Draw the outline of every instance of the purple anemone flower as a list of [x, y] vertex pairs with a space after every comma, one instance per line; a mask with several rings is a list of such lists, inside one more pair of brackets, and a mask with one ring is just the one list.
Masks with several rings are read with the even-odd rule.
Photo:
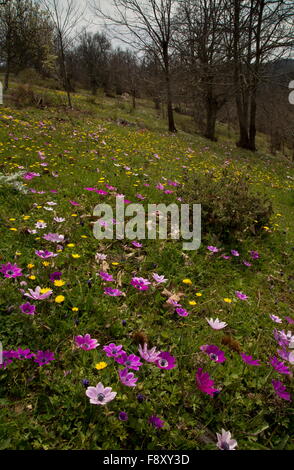
[[217, 447], [221, 450], [235, 450], [235, 448], [237, 445], [237, 441], [231, 438], [231, 433], [222, 429], [222, 433], [221, 434], [217, 433]]
[[213, 246], [207, 246], [207, 248], [210, 252], [215, 253], [219, 252], [219, 249], [217, 247]]
[[246, 355], [242, 353], [241, 356], [242, 359], [246, 364], [254, 366], [260, 366], [260, 359], [254, 360], [252, 356], [248, 355]]
[[146, 343], [145, 343], [143, 349], [141, 345], [140, 344], [138, 348], [140, 356], [145, 360], [150, 363], [153, 363], [157, 361], [161, 353], [155, 350], [157, 349], [154, 346], [152, 349], [148, 350], [148, 347]]
[[102, 272], [99, 273], [99, 276], [105, 281], [112, 282], [114, 281], [113, 276], [107, 273], [102, 271]]
[[196, 385], [200, 391], [209, 395], [213, 397], [216, 392], [220, 391], [216, 389], [214, 387], [214, 382], [210, 377], [208, 373], [203, 372], [203, 368], [199, 368], [196, 374]]
[[176, 366], [176, 358], [172, 356], [171, 356], [169, 352], [161, 352], [157, 361], [156, 360], [156, 365], [161, 369], [165, 369], [169, 370], [175, 368]]
[[255, 260], [256, 259], [260, 258], [260, 256], [258, 252], [256, 251], [250, 251], [250, 254], [251, 258]]
[[276, 393], [279, 397], [285, 399], [283, 400], [291, 401], [290, 393], [287, 392], [285, 387], [282, 382], [276, 380], [272, 380], [272, 384], [274, 389]]
[[75, 337], [75, 342], [77, 347], [87, 351], [89, 350], [96, 349], [99, 345], [99, 344], [96, 339], [92, 339], [90, 335], [91, 334], [87, 334], [83, 336], [80, 335]]
[[38, 364], [40, 367], [48, 364], [52, 361], [55, 360], [54, 353], [48, 350], [46, 351], [38, 351], [35, 356], [34, 362], [38, 363]]
[[43, 300], [47, 299], [51, 295], [53, 291], [52, 290], [48, 290], [48, 291], [42, 294], [41, 293], [41, 288], [42, 287], [38, 286], [34, 289], [36, 290], [30, 289], [27, 290], [29, 291], [28, 293], [24, 293], [25, 296], [30, 298], [34, 300]]
[[143, 291], [144, 291], [149, 289], [149, 285], [152, 284], [148, 280], [141, 277], [134, 277], [131, 282], [131, 285], [137, 289]]
[[235, 291], [235, 293], [236, 297], [237, 297], [241, 300], [247, 300], [248, 298], [248, 296], [243, 293], [239, 291]]
[[122, 370], [119, 370], [119, 375], [121, 383], [129, 387], [135, 387], [138, 380], [139, 379], [134, 376], [134, 373], [129, 372], [128, 369], [129, 368], [126, 368]]
[[21, 276], [22, 276], [22, 269], [20, 268], [15, 264], [8, 263], [1, 265], [0, 273], [1, 272], [4, 276], [6, 278], [15, 278]]
[[122, 348], [124, 347], [121, 345], [116, 346], [114, 343], [112, 343], [107, 346], [104, 346], [103, 349], [106, 353], [107, 357], [112, 357], [116, 358], [117, 357], [124, 352]]
[[122, 296], [123, 294], [123, 292], [117, 289], [109, 288], [109, 287], [104, 289], [104, 294], [115, 297], [118, 296]]
[[41, 258], [43, 259], [47, 259], [49, 258], [58, 256], [58, 254], [53, 254], [55, 253], [45, 250], [35, 250], [35, 254]]
[[128, 421], [128, 414], [125, 412], [120, 412], [118, 416], [118, 419], [121, 421]]
[[133, 354], [129, 355], [128, 356], [126, 352], [122, 352], [121, 354], [116, 357], [115, 358], [116, 362], [128, 368], [135, 370], [139, 370], [139, 369], [142, 364], [140, 361], [140, 357], [137, 356]]
[[204, 345], [199, 348], [208, 355], [212, 361], [220, 363], [222, 363], [226, 361], [226, 358], [223, 351], [218, 348], [217, 346], [213, 345]]
[[62, 276], [62, 273], [60, 272], [55, 272], [51, 274], [50, 275], [50, 279], [53, 283], [56, 280], [61, 280]]
[[185, 309], [181, 307], [177, 307], [179, 308], [176, 308], [176, 312], [179, 316], [184, 317], [185, 317], [189, 316], [189, 312]]
[[159, 418], [155, 416], [151, 416], [148, 421], [151, 424], [155, 427], [159, 429], [163, 427], [165, 423], [164, 422], [164, 421]]
[[56, 233], [50, 233], [46, 234], [42, 237], [46, 240], [55, 243], [62, 243], [64, 240], [64, 235], [63, 235]]
[[290, 375], [291, 373], [290, 369], [281, 361], [279, 361], [276, 357], [272, 357], [271, 359], [270, 357], [270, 363], [275, 370], [279, 373], [281, 374]]
[[19, 306], [21, 307], [19, 307], [22, 312], [23, 313], [29, 315], [35, 315], [36, 311], [36, 307], [28, 302], [26, 303]]
[[239, 257], [240, 255], [238, 251], [236, 250], [231, 250], [231, 254], [236, 257]]

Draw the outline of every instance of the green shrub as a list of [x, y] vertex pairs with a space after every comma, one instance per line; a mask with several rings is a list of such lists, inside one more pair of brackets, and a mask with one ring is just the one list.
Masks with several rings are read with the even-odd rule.
[[44, 91], [44, 92], [40, 91], [36, 91], [31, 85], [25, 84], [19, 84], [11, 94], [11, 98], [15, 105], [19, 107], [24, 107], [28, 106], [41, 107], [39, 108], [51, 106], [53, 105], [53, 100], [50, 94]]
[[262, 227], [269, 225], [273, 210], [271, 202], [263, 195], [251, 191], [248, 178], [242, 177], [233, 178], [228, 176], [225, 170], [221, 176], [216, 178], [212, 175], [205, 175], [190, 177], [184, 186], [178, 191], [183, 203], [192, 204], [202, 204], [202, 231], [204, 235], [208, 234], [216, 236], [220, 241], [227, 242], [235, 239], [241, 236], [257, 235], [263, 231]]

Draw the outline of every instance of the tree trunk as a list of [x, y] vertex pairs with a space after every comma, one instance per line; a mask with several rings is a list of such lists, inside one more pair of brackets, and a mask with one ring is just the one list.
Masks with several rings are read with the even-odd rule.
[[10, 68], [10, 63], [8, 59], [7, 61], [5, 74], [4, 83], [4, 89], [5, 91], [8, 90], [9, 86]]
[[213, 141], [217, 141], [215, 134], [216, 121], [218, 108], [217, 107], [217, 103], [213, 96], [211, 86], [207, 93], [206, 98], [206, 128], [204, 134], [205, 137]]
[[213, 141], [217, 141], [215, 134], [216, 119], [217, 115], [216, 110], [217, 109], [209, 107], [211, 108], [208, 108], [206, 124], [206, 128], [205, 137]]
[[164, 66], [166, 86], [167, 104], [168, 125], [169, 131], [173, 133], [177, 132], [175, 125], [173, 112], [172, 97], [171, 85], [170, 81], [169, 64], [168, 50], [167, 47], [165, 51], [164, 49]]
[[249, 144], [250, 150], [255, 151], [256, 151], [256, 142], [255, 144], [256, 135], [256, 89], [254, 89], [252, 94], [251, 97], [250, 118], [249, 133]]
[[136, 91], [134, 88], [132, 91], [132, 107], [134, 111], [136, 108]]

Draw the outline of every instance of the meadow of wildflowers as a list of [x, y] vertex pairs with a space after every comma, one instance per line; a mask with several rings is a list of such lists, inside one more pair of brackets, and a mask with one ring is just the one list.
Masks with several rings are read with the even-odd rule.
[[[76, 110], [68, 115], [57, 109], [45, 110], [0, 108], [0, 175], [18, 175], [19, 185], [0, 185], [1, 250], [0, 257], [0, 338], [4, 352], [0, 368], [0, 449], [180, 449], [184, 450], [293, 449], [293, 418], [292, 414], [294, 346], [293, 259], [294, 250], [293, 173], [290, 163], [259, 153], [255, 155], [235, 149], [233, 142], [223, 139], [218, 143], [207, 143], [204, 139], [183, 133], [174, 136], [142, 125], [131, 129], [120, 127], [111, 119], [112, 105], [110, 100], [94, 110], [81, 95], [75, 95]], [[220, 179], [224, 165], [231, 178], [241, 174], [248, 177], [253, 190], [265, 192], [273, 202], [274, 212], [270, 225], [263, 227], [262, 235], [238, 238], [233, 245], [225, 245], [213, 234], [205, 236], [198, 251], [183, 252], [181, 240], [97, 240], [93, 235], [93, 208], [100, 203], [115, 205], [116, 198], [124, 196], [125, 203], [157, 204], [177, 202], [178, 192], [190, 174], [197, 173]]]

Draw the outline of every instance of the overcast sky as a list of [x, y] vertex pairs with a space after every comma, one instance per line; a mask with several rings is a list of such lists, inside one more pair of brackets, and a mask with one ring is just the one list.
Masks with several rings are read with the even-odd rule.
[[[127, 45], [117, 37], [113, 37], [113, 33], [109, 24], [105, 27], [106, 20], [102, 18], [97, 17], [93, 12], [90, 6], [91, 4], [95, 3], [106, 13], [110, 15], [114, 15], [115, 9], [112, 4], [112, 0], [76, 0], [77, 4], [80, 4], [81, 9], [85, 9], [84, 21], [80, 24], [78, 29], [81, 29], [82, 26], [86, 26], [88, 31], [95, 32], [100, 32], [104, 31], [112, 43], [113, 47], [119, 47], [124, 49], [132, 47]], [[67, 0], [58, 0], [66, 4]]]
[[[111, 30], [110, 24], [108, 24], [108, 27], [105, 27], [106, 20], [102, 18], [97, 17], [94, 13], [90, 6], [90, 5], [95, 3], [102, 8], [103, 12], [112, 15], [115, 13], [115, 9], [112, 4], [112, 0], [75, 0], [77, 6], [79, 6], [82, 12], [84, 9], [84, 16], [82, 21], [80, 21], [77, 28], [77, 32], [81, 31], [83, 27], [86, 27], [88, 31], [95, 32], [105, 32], [111, 41], [114, 48], [119, 47], [123, 49], [131, 48], [131, 45], [127, 45], [121, 40], [117, 37], [114, 37], [114, 34]], [[68, 0], [56, 0], [58, 4], [60, 4], [61, 8], [64, 7], [64, 12], [66, 7]], [[42, 4], [43, 1], [51, 2], [54, 0], [35, 0], [39, 3]]]

